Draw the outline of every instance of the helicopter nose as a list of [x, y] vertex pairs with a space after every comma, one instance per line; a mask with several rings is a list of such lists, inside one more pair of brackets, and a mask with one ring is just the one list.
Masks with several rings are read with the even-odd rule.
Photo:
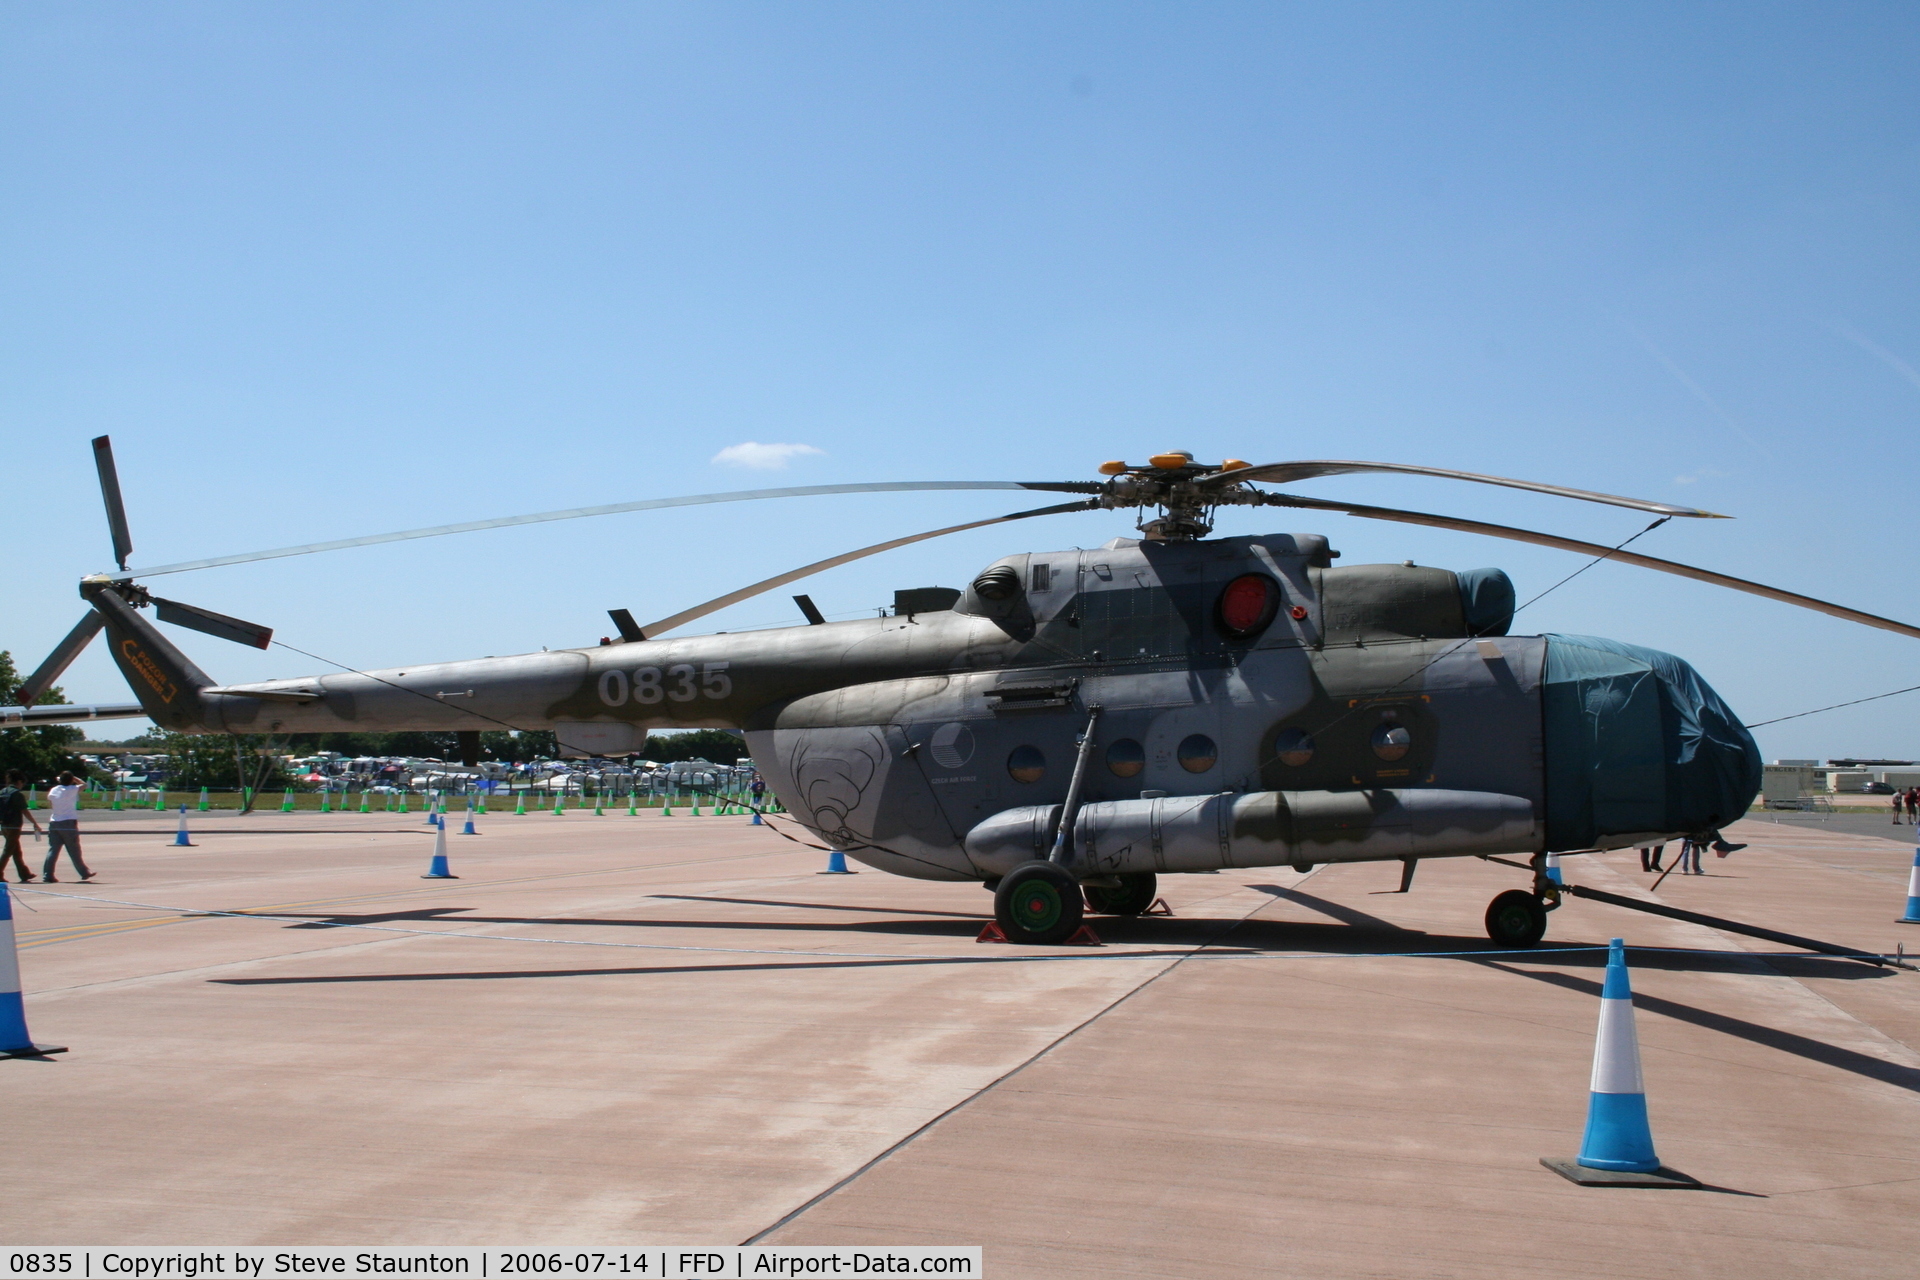
[[1758, 746], [1733, 711], [1690, 665], [1673, 655], [1598, 637], [1549, 635], [1542, 688], [1548, 849], [1583, 849], [1618, 836], [1693, 833], [1718, 828], [1744, 815], [1760, 787], [1763, 769]]

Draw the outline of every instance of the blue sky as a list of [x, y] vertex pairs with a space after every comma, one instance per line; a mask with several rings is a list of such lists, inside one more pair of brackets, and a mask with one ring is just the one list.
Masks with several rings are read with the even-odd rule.
[[[1088, 478], [1099, 461], [1182, 447], [1208, 458], [1390, 458], [1704, 505], [1739, 519], [1666, 525], [1636, 548], [1920, 622], [1912, 517], [1920, 468], [1919, 10], [1898, 4], [1319, 5], [9, 4], [1, 9], [0, 426], [14, 466], [0, 525], [12, 562], [1, 645], [31, 666], [80, 614], [73, 583], [109, 563], [86, 439], [113, 434], [141, 564], [518, 512], [776, 484], [909, 479]], [[834, 498], [628, 515], [209, 571], [164, 580], [167, 594], [274, 625], [289, 644], [369, 667], [591, 643], [613, 605], [656, 618], [770, 573], [871, 541], [1026, 505], [992, 493]], [[1609, 634], [1684, 655], [1751, 721], [1920, 683], [1920, 643], [1677, 579], [1601, 565], [1527, 610], [1515, 630]], [[1131, 528], [1118, 514], [964, 534], [831, 572], [805, 585], [829, 614], [856, 616], [903, 586], [959, 583], [1000, 553], [1098, 543]], [[1230, 513], [1221, 531], [1323, 530], [1352, 562], [1505, 566], [1525, 599], [1579, 566], [1568, 554], [1341, 517]], [[1644, 524], [1633, 513], [1433, 480], [1345, 477], [1298, 485], [1300, 493], [1464, 515], [1614, 543]], [[1918, 693], [1760, 730], [1768, 756], [1920, 755]], [[314, 663], [190, 635], [185, 647], [222, 680], [303, 675]], [[76, 700], [124, 700], [127, 691], [97, 648], [66, 679]], [[714, 630], [799, 620], [783, 591], [711, 619]], [[809, 445], [774, 471], [712, 461], [742, 442]]]

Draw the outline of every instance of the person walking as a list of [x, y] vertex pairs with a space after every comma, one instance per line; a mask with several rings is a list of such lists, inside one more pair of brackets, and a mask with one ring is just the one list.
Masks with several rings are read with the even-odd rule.
[[1920, 825], [1920, 785], [1908, 789], [1905, 799], [1908, 815], [1911, 822]]
[[1657, 846], [1641, 847], [1638, 851], [1643, 872], [1658, 872], [1662, 870], [1662, 859], [1666, 845], [1662, 844]]
[[20, 771], [10, 771], [6, 776], [6, 785], [0, 788], [0, 881], [4, 881], [4, 874], [9, 860], [18, 868], [20, 883], [32, 883], [35, 878], [27, 867], [21, 844], [21, 828], [23, 819], [31, 821], [37, 835], [43, 832], [39, 822], [27, 807], [27, 797], [22, 788], [28, 779]]
[[1910, 796], [1906, 791], [1896, 790], [1891, 796], [1892, 820], [1892, 825], [1901, 825], [1903, 808]]
[[1678, 868], [1682, 875], [1704, 875], [1701, 865], [1701, 852], [1706, 843], [1705, 839], [1695, 836], [1689, 836], [1683, 840]]
[[68, 771], [59, 775], [58, 784], [49, 790], [48, 797], [51, 811], [48, 835], [48, 850], [41, 877], [45, 883], [58, 883], [55, 874], [59, 854], [64, 847], [82, 882], [93, 880], [94, 875], [83, 861], [79, 837], [77, 808], [83, 789], [77, 776]]

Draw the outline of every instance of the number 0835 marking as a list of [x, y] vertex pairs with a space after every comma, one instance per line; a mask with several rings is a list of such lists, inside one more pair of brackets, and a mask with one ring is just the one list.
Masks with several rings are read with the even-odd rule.
[[599, 678], [598, 691], [601, 702], [610, 707], [620, 707], [630, 700], [641, 705], [659, 704], [663, 700], [684, 703], [700, 698], [725, 699], [732, 693], [732, 683], [727, 671], [729, 662], [712, 662], [698, 668], [690, 664], [677, 664], [666, 668], [642, 667], [630, 673], [617, 669], [605, 671]]

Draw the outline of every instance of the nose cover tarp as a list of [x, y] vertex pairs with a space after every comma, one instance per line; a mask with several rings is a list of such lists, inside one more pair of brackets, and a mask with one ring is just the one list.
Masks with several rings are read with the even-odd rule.
[[1732, 710], [1685, 661], [1662, 652], [1598, 637], [1549, 635], [1542, 692], [1548, 849], [1590, 848], [1603, 837], [1639, 833], [1690, 833], [1716, 828], [1743, 816], [1760, 787], [1763, 769], [1758, 747]]

